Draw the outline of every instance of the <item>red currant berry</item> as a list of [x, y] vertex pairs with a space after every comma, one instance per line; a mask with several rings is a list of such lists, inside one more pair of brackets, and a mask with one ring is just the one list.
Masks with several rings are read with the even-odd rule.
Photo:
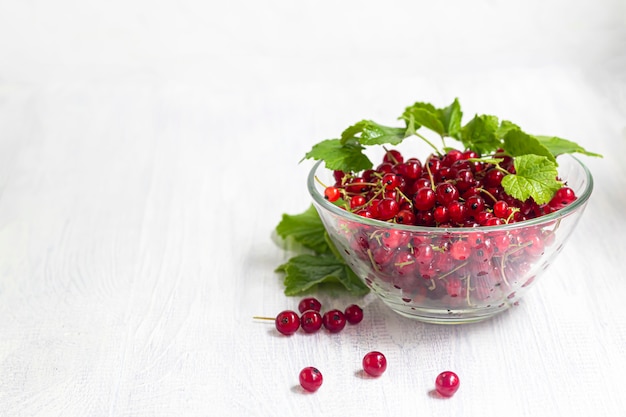
[[393, 218], [399, 211], [399, 204], [395, 199], [385, 198], [380, 201], [377, 208], [378, 214], [378, 218], [381, 220], [388, 220]]
[[333, 176], [335, 180], [335, 184], [338, 185], [342, 185], [344, 177], [346, 177], [346, 173], [342, 171], [338, 170], [334, 170], [333, 172]]
[[487, 171], [485, 175], [484, 182], [485, 186], [489, 187], [493, 187], [498, 186], [502, 183], [502, 179], [503, 179], [505, 175], [502, 171], [495, 168], [493, 168], [488, 171]]
[[322, 306], [320, 301], [313, 297], [308, 297], [303, 299], [299, 302], [298, 309], [299, 313], [303, 313], [308, 310], [321, 311]]
[[355, 195], [350, 198], [350, 208], [354, 210], [355, 209], [360, 208], [365, 205], [367, 201], [365, 197], [361, 195]]
[[363, 359], [362, 363], [364, 371], [369, 375], [375, 377], [382, 375], [385, 371], [387, 367], [387, 361], [385, 357], [381, 352], [373, 351], [366, 354]]
[[434, 206], [436, 201], [436, 197], [435, 193], [432, 188], [428, 188], [424, 187], [417, 190], [413, 199], [414, 207], [419, 210], [425, 210], [423, 211], [430, 210]]
[[281, 333], [285, 335], [292, 335], [297, 331], [300, 326], [300, 319], [297, 313], [290, 310], [286, 310], [279, 313], [276, 317], [275, 322], [275, 326], [277, 330]]
[[393, 165], [395, 165], [403, 163], [404, 159], [402, 155], [399, 151], [395, 150], [391, 149], [393, 150], [388, 150], [383, 157], [383, 162], [389, 163]]
[[396, 174], [392, 173], [388, 173], [384, 175], [382, 179], [382, 183], [386, 190], [393, 190], [400, 185], [401, 181], [401, 177]]
[[422, 172], [422, 165], [420, 161], [416, 158], [412, 158], [399, 165], [398, 166], [398, 173], [404, 177], [413, 180], [419, 178]]
[[444, 371], [437, 376], [435, 383], [436, 391], [442, 396], [447, 398], [453, 396], [459, 388], [460, 382], [459, 378], [454, 372], [448, 371]]
[[300, 325], [304, 332], [308, 333], [312, 333], [316, 332], [321, 328], [322, 324], [322, 317], [319, 311], [312, 310], [308, 310], [303, 312], [300, 318]]
[[306, 367], [300, 371], [299, 378], [300, 385], [307, 391], [311, 392], [315, 392], [319, 389], [323, 382], [323, 377], [321, 373], [317, 368], [313, 367]]
[[458, 200], [459, 196], [459, 191], [455, 186], [450, 183], [440, 183], [436, 188], [436, 199], [438, 203], [444, 206], [448, 206], [452, 201]]
[[454, 260], [462, 261], [468, 259], [471, 253], [471, 248], [470, 244], [466, 241], [462, 240], [458, 240], [452, 244], [450, 250], [450, 254]]
[[443, 206], [437, 206], [433, 211], [433, 216], [435, 221], [440, 224], [443, 223], [447, 223], [450, 219], [449, 211], [447, 207]]
[[322, 321], [324, 326], [329, 332], [333, 333], [337, 333], [344, 329], [346, 322], [346, 317], [342, 311], [334, 309], [327, 312], [323, 315]]
[[331, 202], [333, 202], [337, 201], [340, 197], [341, 193], [340, 193], [339, 189], [333, 186], [329, 186], [325, 188], [324, 193], [324, 198]]
[[416, 221], [416, 219], [415, 215], [411, 210], [403, 209], [398, 212], [395, 217], [395, 221], [399, 224], [410, 225], [414, 225]]
[[484, 210], [485, 206], [485, 200], [481, 197], [477, 195], [469, 196], [465, 202], [466, 208], [470, 216], [475, 216], [479, 213]]
[[557, 191], [549, 203], [550, 206], [557, 209], [567, 205], [571, 203], [576, 200], [576, 196], [574, 191], [568, 187], [562, 187]]
[[348, 323], [353, 324], [357, 324], [361, 322], [363, 318], [363, 309], [359, 306], [355, 304], [352, 304], [346, 308], [344, 314], [346, 319]]
[[453, 201], [448, 207], [448, 211], [450, 219], [452, 222], [460, 224], [464, 223], [467, 218], [467, 210], [464, 204], [458, 201]]
[[497, 217], [503, 219], [509, 216], [509, 207], [508, 203], [502, 200], [500, 200], [493, 204], [493, 214]]

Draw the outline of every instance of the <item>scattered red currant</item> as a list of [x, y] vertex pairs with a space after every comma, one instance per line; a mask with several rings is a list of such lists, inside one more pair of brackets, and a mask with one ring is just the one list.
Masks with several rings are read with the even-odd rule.
[[326, 329], [332, 333], [337, 333], [341, 331], [345, 327], [346, 323], [346, 318], [343, 312], [337, 309], [333, 309], [326, 312], [323, 316], [323, 324]]
[[313, 333], [318, 331], [322, 326], [322, 317], [319, 311], [312, 310], [308, 310], [303, 312], [300, 318], [300, 325], [303, 331], [307, 333]]
[[460, 384], [460, 381], [458, 377], [454, 372], [450, 371], [444, 371], [437, 376], [435, 383], [437, 393], [444, 397], [450, 397], [454, 395], [458, 389]]
[[366, 354], [363, 359], [362, 363], [364, 371], [369, 375], [375, 377], [382, 375], [385, 371], [387, 367], [387, 361], [385, 356], [381, 353], [377, 351], [373, 351]]
[[308, 297], [303, 299], [299, 302], [298, 309], [300, 313], [303, 313], [308, 310], [313, 310], [319, 312], [321, 311], [322, 306], [320, 302], [316, 298], [312, 297]]
[[300, 326], [300, 318], [296, 312], [290, 310], [286, 310], [281, 312], [276, 316], [275, 323], [276, 329], [281, 333], [285, 335], [292, 335], [297, 331]]
[[323, 377], [321, 372], [317, 368], [313, 367], [306, 367], [300, 371], [299, 378], [300, 385], [307, 391], [311, 392], [315, 392], [319, 389], [323, 382]]
[[355, 304], [352, 304], [345, 309], [344, 314], [346, 319], [348, 323], [353, 324], [357, 324], [361, 322], [363, 318], [363, 309], [359, 306]]

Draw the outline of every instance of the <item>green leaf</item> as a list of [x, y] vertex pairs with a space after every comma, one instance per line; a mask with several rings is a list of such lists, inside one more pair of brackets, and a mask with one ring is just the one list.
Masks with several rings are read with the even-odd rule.
[[501, 142], [496, 133], [499, 126], [497, 117], [489, 115], [476, 116], [461, 129], [461, 141], [466, 148], [471, 149], [481, 154], [492, 152], [501, 146]]
[[508, 131], [504, 137], [503, 149], [510, 155], [516, 157], [518, 156], [531, 154], [544, 156], [554, 163], [557, 163], [555, 157], [545, 145], [540, 142], [537, 138], [527, 134], [518, 129], [513, 129]]
[[446, 129], [441, 119], [441, 114], [432, 104], [426, 103], [418, 102], [406, 108], [400, 119], [404, 120], [407, 124], [406, 135], [414, 134], [417, 129], [422, 126], [435, 132], [442, 136], [446, 135]]
[[456, 97], [452, 104], [447, 107], [442, 109], [438, 109], [439, 117], [443, 125], [444, 131], [446, 135], [451, 137], [460, 138], [462, 116], [463, 114], [461, 110], [460, 103]]
[[405, 134], [406, 129], [402, 128], [390, 127], [381, 125], [370, 120], [363, 120], [349, 127], [342, 132], [341, 138], [342, 144], [352, 139], [357, 139], [361, 145], [378, 145], [387, 144], [396, 145], [402, 142], [406, 136]]
[[283, 214], [282, 218], [276, 228], [277, 234], [284, 240], [292, 239], [303, 246], [318, 253], [330, 253], [331, 250], [325, 237], [325, 228], [315, 208], [312, 204], [305, 212], [295, 215]]
[[498, 139], [504, 138], [505, 135], [511, 130], [517, 129], [521, 130], [519, 126], [507, 120], [502, 120], [496, 132], [496, 135]]
[[339, 139], [327, 139], [317, 144], [305, 155], [305, 159], [324, 160], [326, 168], [333, 170], [340, 170], [346, 172], [356, 172], [372, 168], [373, 164], [363, 152], [364, 147], [354, 139], [349, 140], [344, 143]]
[[556, 164], [546, 157], [532, 154], [517, 156], [513, 162], [517, 174], [510, 174], [505, 176], [502, 181], [502, 186], [507, 193], [519, 200], [524, 201], [531, 197], [536, 203], [541, 204], [548, 203], [555, 193], [562, 185], [557, 179], [558, 173]]
[[578, 153], [594, 157], [602, 157], [602, 155], [588, 151], [581, 146], [574, 142], [564, 139], [558, 137], [550, 136], [535, 136], [535, 138], [551, 152], [555, 156], [568, 153]]
[[284, 293], [289, 296], [297, 295], [309, 291], [319, 285], [327, 283], [341, 283], [352, 295], [361, 296], [367, 294], [369, 289], [353, 272], [343, 261], [339, 259], [333, 254], [315, 256], [313, 255], [304, 254], [293, 257], [285, 264], [278, 267], [277, 270], [285, 273], [284, 282], [285, 288]]

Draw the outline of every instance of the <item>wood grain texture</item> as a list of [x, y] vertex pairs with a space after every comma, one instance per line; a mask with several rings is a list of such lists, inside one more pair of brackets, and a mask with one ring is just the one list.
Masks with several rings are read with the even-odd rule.
[[[359, 2], [299, 4], [280, 1], [224, 3], [113, 1], [101, 6], [62, 0], [53, 4], [0, 2], [0, 396], [0, 416], [341, 416], [345, 415], [622, 416], [626, 407], [626, 388], [618, 381], [625, 372], [626, 317], [623, 260], [626, 253], [625, 185], [626, 125], [626, 20], [622, 2], [526, 2], [524, 7], [491, 1], [422, 4], [400, 0], [383, 5]], [[475, 112], [493, 113], [515, 121], [531, 131], [565, 136], [606, 157], [601, 159], [584, 158], [595, 178], [595, 191], [576, 231], [556, 262], [517, 307], [487, 322], [454, 327], [424, 325], [395, 315], [371, 294], [363, 299], [319, 293], [325, 306], [342, 308], [355, 301], [365, 306], [365, 321], [338, 334], [279, 336], [270, 324], [251, 320], [254, 315], [270, 315], [297, 306], [298, 298], [286, 298], [276, 267], [289, 256], [272, 242], [271, 233], [283, 212], [298, 213], [310, 204], [304, 183], [310, 164], [297, 162], [316, 140], [333, 137], [356, 120], [367, 118], [393, 123], [398, 109], [416, 100], [444, 103], [459, 96], [467, 118]], [[457, 396], [445, 401], [432, 396], [435, 375], [448, 368], [456, 371], [463, 381]], [[372, 349], [385, 352], [390, 366], [381, 379], [366, 378], [360, 370], [362, 356]], [[298, 370], [311, 364], [323, 371], [325, 383], [315, 395], [304, 394], [297, 385]], [[432, 17], [415, 20], [415, 16], [447, 16], [447, 25]]]

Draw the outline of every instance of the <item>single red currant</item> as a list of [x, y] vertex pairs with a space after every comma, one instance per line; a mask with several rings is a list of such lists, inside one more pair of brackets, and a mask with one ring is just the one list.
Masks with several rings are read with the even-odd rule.
[[303, 389], [310, 392], [314, 392], [319, 389], [323, 382], [323, 377], [321, 372], [317, 368], [313, 367], [306, 367], [300, 371], [299, 378], [299, 382]]
[[415, 224], [416, 220], [416, 217], [412, 210], [402, 209], [404, 210], [401, 210], [396, 214], [395, 219], [398, 224], [411, 225]]
[[471, 253], [471, 248], [470, 244], [466, 241], [462, 240], [458, 240], [452, 244], [450, 250], [450, 254], [454, 260], [462, 261], [468, 259]]
[[309, 333], [313, 333], [318, 331], [322, 326], [322, 316], [319, 311], [312, 310], [308, 310], [303, 312], [300, 318], [300, 325], [304, 332]]
[[510, 213], [509, 210], [509, 206], [507, 202], [502, 200], [500, 200], [493, 204], [493, 214], [497, 217], [503, 219], [507, 218]]
[[465, 206], [470, 216], [475, 216], [482, 211], [485, 207], [485, 200], [481, 197], [477, 195], [474, 195], [467, 198], [465, 202]]
[[400, 185], [401, 181], [401, 177], [396, 174], [392, 173], [388, 173], [383, 176], [382, 180], [382, 184], [383, 184], [386, 190], [393, 190]]
[[336, 201], [340, 198], [341, 194], [340, 190], [336, 187], [333, 186], [329, 186], [325, 188], [324, 193], [324, 198], [331, 202], [335, 202]]
[[394, 165], [400, 164], [403, 163], [404, 159], [402, 154], [397, 150], [392, 149], [387, 151], [386, 152], [383, 157], [383, 162], [390, 163]]
[[281, 333], [285, 335], [292, 335], [297, 331], [300, 326], [300, 319], [297, 313], [290, 310], [286, 310], [279, 313], [276, 317], [275, 322], [275, 326], [277, 330]]
[[387, 220], [391, 219], [398, 213], [400, 208], [399, 204], [396, 200], [388, 198], [383, 198], [378, 205], [378, 218], [381, 220]]
[[355, 304], [352, 304], [345, 309], [344, 314], [346, 319], [348, 323], [353, 324], [357, 324], [361, 322], [363, 318], [363, 309], [359, 306]]
[[385, 371], [387, 367], [387, 361], [385, 356], [381, 353], [377, 351], [373, 351], [366, 354], [362, 360], [363, 370], [369, 375], [375, 377], [382, 375]]
[[460, 382], [459, 378], [454, 372], [448, 371], [444, 371], [437, 376], [435, 383], [436, 391], [442, 396], [447, 398], [453, 396], [459, 388]]
[[430, 188], [424, 187], [417, 190], [413, 199], [414, 207], [419, 210], [430, 210], [434, 206], [436, 201], [436, 197], [435, 192]]
[[576, 196], [574, 191], [570, 188], [565, 186], [557, 190], [557, 191], [549, 203], [550, 206], [557, 209], [567, 205], [571, 203], [576, 200]]
[[435, 191], [436, 195], [436, 199], [438, 203], [444, 206], [448, 206], [452, 201], [458, 200], [459, 196], [459, 191], [454, 185], [450, 183], [445, 182], [438, 184]]
[[308, 310], [313, 310], [319, 312], [321, 311], [322, 306], [320, 301], [313, 297], [306, 297], [308, 298], [304, 298], [299, 302], [298, 309], [299, 313], [303, 313]]
[[323, 315], [322, 320], [324, 326], [329, 332], [333, 333], [337, 333], [344, 329], [346, 322], [346, 318], [343, 312], [334, 308], [333, 310], [328, 311]]

